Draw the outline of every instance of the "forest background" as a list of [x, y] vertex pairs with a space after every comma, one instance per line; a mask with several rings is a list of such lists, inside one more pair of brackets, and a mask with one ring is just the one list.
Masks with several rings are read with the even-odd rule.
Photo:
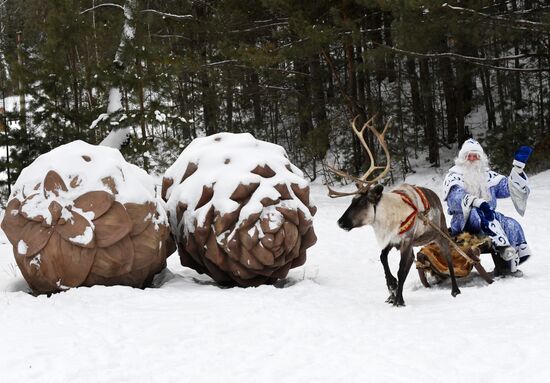
[[[160, 175], [194, 137], [221, 132], [249, 132], [257, 138], [284, 146], [293, 162], [311, 179], [330, 176], [324, 169], [326, 161], [357, 175], [369, 163], [348, 125], [358, 115], [358, 125], [378, 113], [376, 124], [380, 127], [392, 116], [391, 128], [386, 135], [392, 155], [393, 178], [415, 171], [410, 159], [418, 159], [429, 166], [440, 166], [441, 150], [454, 149], [472, 134], [487, 148], [496, 170], [509, 171], [514, 150], [525, 143], [536, 148], [530, 164], [530, 173], [550, 168], [550, 6], [547, 1], [419, 1], [347, 0], [329, 1], [283, 0], [110, 0], [0, 0], [0, 173], [0, 192], [3, 205], [20, 171], [42, 153], [76, 139], [99, 144], [113, 129], [130, 133], [121, 150], [128, 161]], [[377, 147], [370, 135], [366, 141]]]

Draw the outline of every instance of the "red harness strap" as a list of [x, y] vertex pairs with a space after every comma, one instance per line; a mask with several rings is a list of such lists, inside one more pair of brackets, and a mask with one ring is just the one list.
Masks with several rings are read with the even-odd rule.
[[[400, 190], [393, 190], [392, 192], [400, 195], [403, 201], [413, 209], [413, 211], [401, 224], [399, 230], [399, 235], [403, 234], [412, 228], [414, 224], [419, 210], [408, 195], [404, 191]], [[415, 186], [411, 185], [415, 191], [419, 196], [423, 204], [424, 210], [425, 211], [429, 210], [430, 206], [428, 201], [425, 195], [422, 190]]]

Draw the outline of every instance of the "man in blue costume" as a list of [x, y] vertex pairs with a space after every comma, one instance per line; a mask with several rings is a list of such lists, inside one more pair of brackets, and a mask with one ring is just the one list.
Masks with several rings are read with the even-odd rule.
[[451, 226], [451, 234], [456, 235], [462, 232], [489, 235], [503, 262], [496, 262], [495, 276], [504, 275], [522, 276], [523, 274], [517, 267], [529, 258], [531, 253], [522, 228], [517, 221], [496, 211], [497, 199], [511, 197], [515, 207], [519, 214], [523, 216], [529, 192], [528, 179], [523, 169], [532, 151], [531, 147], [523, 146], [516, 151], [510, 176], [506, 177], [489, 169], [488, 159], [481, 145], [473, 139], [468, 139], [463, 145], [453, 167], [449, 170], [444, 182], [444, 198], [448, 206], [448, 213], [452, 215]]

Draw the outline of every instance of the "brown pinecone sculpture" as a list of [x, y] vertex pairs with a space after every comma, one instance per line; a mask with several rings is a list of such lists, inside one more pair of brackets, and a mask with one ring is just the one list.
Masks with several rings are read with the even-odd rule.
[[254, 286], [275, 281], [286, 276], [290, 269], [302, 265], [306, 260], [306, 250], [317, 241], [312, 224], [312, 217], [316, 211], [309, 198], [309, 187], [300, 170], [290, 163], [284, 149], [280, 146], [257, 140], [250, 134], [221, 133], [207, 137], [195, 139], [182, 153], [173, 166], [168, 169], [163, 180], [162, 195], [165, 199], [171, 228], [177, 243], [181, 264], [211, 276], [217, 282], [225, 285]]
[[13, 246], [16, 261], [25, 279], [35, 294], [55, 292], [78, 286], [107, 285], [121, 284], [136, 287], [144, 287], [152, 281], [153, 276], [165, 267], [169, 233], [168, 222], [162, 202], [155, 198], [153, 182], [145, 172], [126, 162], [117, 150], [109, 148], [90, 145], [79, 140], [57, 148], [41, 156], [22, 172], [10, 197], [1, 226]]

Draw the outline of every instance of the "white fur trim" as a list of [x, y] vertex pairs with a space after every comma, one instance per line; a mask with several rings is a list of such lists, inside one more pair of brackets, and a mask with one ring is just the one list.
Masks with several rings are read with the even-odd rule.
[[526, 164], [522, 162], [517, 160], [514, 160], [513, 162], [513, 166], [517, 167], [521, 169], [524, 169], [525, 165]]
[[[465, 169], [459, 165], [455, 165], [450, 169], [445, 178], [444, 182], [443, 199], [447, 200], [450, 190], [454, 185], [464, 188], [464, 181], [463, 176]], [[500, 174], [490, 170], [486, 171], [487, 187], [489, 188], [498, 185], [505, 177]]]
[[495, 219], [493, 221], [489, 222], [488, 226], [491, 231], [496, 234], [494, 236], [490, 236], [493, 243], [497, 246], [510, 246], [509, 240], [508, 239], [500, 223], [500, 222]]
[[488, 186], [489, 188], [497, 185], [505, 178], [504, 176], [491, 170], [490, 170], [488, 171], [487, 172], [487, 178]]
[[528, 186], [528, 178], [526, 174], [520, 169], [519, 170], [515, 167], [513, 167], [510, 174], [508, 178], [508, 185], [512, 201], [517, 212], [522, 216], [525, 214], [526, 206], [528, 197], [530, 193], [530, 190]]
[[444, 187], [443, 194], [444, 200], [447, 200], [448, 194], [451, 188], [456, 185], [463, 188], [464, 186], [463, 178], [462, 173], [457, 172], [452, 170], [456, 168], [456, 166], [454, 166], [454, 167], [450, 169], [445, 178], [444, 183]]
[[475, 153], [484, 154], [484, 151], [480, 144], [475, 140], [473, 139], [467, 139], [463, 144], [459, 152], [459, 158], [464, 159], [468, 154], [473, 152]]
[[469, 194], [465, 194], [461, 201], [461, 205], [464, 218], [463, 225], [462, 229], [463, 229], [466, 223], [468, 221], [472, 206], [476, 199], [477, 198]]
[[483, 202], [487, 202], [484, 199], [480, 198], [474, 197], [474, 201], [472, 203], [473, 206], [477, 208], [479, 208]]
[[531, 255], [531, 251], [528, 245], [529, 244], [524, 243], [522, 244], [521, 244], [516, 248], [518, 252], [519, 257], [522, 258], [526, 257]]

